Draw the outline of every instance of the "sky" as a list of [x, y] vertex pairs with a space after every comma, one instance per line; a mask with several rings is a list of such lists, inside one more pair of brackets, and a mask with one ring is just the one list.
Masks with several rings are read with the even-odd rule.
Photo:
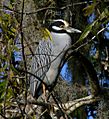
[[106, 26], [107, 28], [105, 32], [104, 33], [105, 38], [109, 40], [109, 22]]

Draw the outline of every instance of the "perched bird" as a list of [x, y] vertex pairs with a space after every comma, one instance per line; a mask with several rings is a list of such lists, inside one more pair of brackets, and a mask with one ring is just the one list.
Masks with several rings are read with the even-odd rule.
[[43, 92], [43, 86], [44, 84], [40, 81], [41, 80], [46, 84], [45, 89], [46, 91], [46, 87], [52, 88], [52, 87], [56, 81], [56, 77], [58, 73], [58, 68], [61, 61], [65, 52], [71, 45], [72, 39], [70, 35], [72, 33], [81, 33], [81, 31], [73, 28], [69, 26], [69, 24], [65, 21], [61, 19], [57, 19], [59, 20], [55, 20], [50, 24], [49, 28], [51, 38], [52, 36], [52, 41], [49, 37], [48, 40], [46, 40], [43, 39], [39, 41], [39, 44], [36, 49], [34, 54], [36, 55], [32, 58], [31, 69], [31, 73], [32, 73], [36, 76], [40, 78], [41, 79], [39, 81], [39, 79], [33, 76], [30, 76], [30, 91], [33, 97], [34, 97], [38, 98]]

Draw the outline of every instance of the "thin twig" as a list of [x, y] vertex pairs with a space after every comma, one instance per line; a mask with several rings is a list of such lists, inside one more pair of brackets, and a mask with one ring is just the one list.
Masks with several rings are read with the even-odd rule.
[[3, 105], [4, 106], [3, 109], [3, 114], [5, 117], [6, 113], [6, 97], [8, 93], [8, 85], [9, 87], [8, 82], [6, 86], [6, 91], [5, 92]]
[[[69, 8], [67, 7], [71, 7], [79, 5], [87, 4], [88, 3], [92, 3], [92, 1], [87, 2], [87, 1], [83, 2], [79, 2], [67, 5], [68, 6], [64, 6], [60, 8], [58, 7], [46, 7], [35, 10], [37, 11], [29, 12], [24, 12], [23, 13], [24, 14], [28, 15], [35, 14], [42, 11], [50, 9], [55, 10], [63, 10]], [[22, 14], [22, 13], [22, 12], [18, 11], [12, 9], [7, 6], [4, 5], [3, 7], [11, 11], [11, 12], [15, 12], [21, 14]]]
[[17, 98], [16, 92], [15, 92], [12, 84], [10, 80], [9, 83], [13, 91], [13, 95], [16, 102], [21, 113], [21, 115], [24, 119], [24, 113], [22, 109], [21, 108], [20, 103], [17, 101], [16, 96]]
[[61, 112], [62, 114], [64, 119], [66, 119], [65, 115], [63, 111], [58, 103], [58, 102], [52, 92], [51, 95], [57, 105], [57, 106]]
[[[22, 6], [21, 19], [20, 26], [21, 40], [22, 50], [22, 54], [24, 66], [25, 72], [27, 69], [26, 61], [24, 48], [24, 43], [23, 39], [24, 39], [22, 27], [23, 23], [23, 19], [24, 5], [24, 0], [23, 1]], [[25, 81], [26, 79], [25, 84], [25, 89], [26, 87], [25, 94], [25, 102], [24, 111], [27, 103], [27, 74], [25, 74], [25, 79], [26, 77]]]
[[20, 69], [16, 69], [17, 71], [25, 73], [30, 75], [36, 78], [37, 79], [43, 84], [47, 87], [47, 84], [37, 76], [30, 72], [26, 70]]
[[2, 119], [9, 119], [5, 116], [0, 112], [0, 116], [4, 118]]
[[64, 54], [69, 53], [67, 52], [73, 49], [73, 52], [77, 51], [81, 48], [85, 46], [89, 43], [93, 41], [96, 37], [98, 35], [106, 29], [108, 27], [106, 27], [102, 28], [99, 32], [98, 30], [97, 35], [94, 36], [89, 40], [76, 48], [75, 47], [78, 43], [78, 41], [71, 46], [67, 51], [66, 49], [66, 53]]

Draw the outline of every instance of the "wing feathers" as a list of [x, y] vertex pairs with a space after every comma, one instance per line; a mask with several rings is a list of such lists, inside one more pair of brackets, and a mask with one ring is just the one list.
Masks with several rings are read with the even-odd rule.
[[[44, 78], [46, 75], [47, 71], [48, 71], [51, 64], [52, 58], [52, 54], [51, 56], [52, 52], [52, 46], [53, 48], [52, 43], [53, 42], [49, 40], [45, 41], [43, 40], [39, 42], [39, 44], [36, 49], [35, 54], [35, 55], [32, 59], [31, 69], [31, 73], [32, 73], [38, 77], [42, 80], [44, 80]], [[41, 95], [37, 93], [41, 93], [41, 83], [38, 79], [33, 76], [30, 76], [30, 90], [33, 96], [39, 95]]]

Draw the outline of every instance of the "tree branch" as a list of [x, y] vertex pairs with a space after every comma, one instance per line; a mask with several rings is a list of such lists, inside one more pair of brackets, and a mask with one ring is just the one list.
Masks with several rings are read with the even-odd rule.
[[101, 88], [100, 88], [98, 79], [97, 74], [91, 62], [84, 56], [78, 51], [76, 52], [72, 51], [69, 55], [68, 57], [71, 58], [71, 57], [75, 57], [79, 60], [77, 61], [80, 61], [83, 66], [85, 69], [85, 70], [89, 77], [89, 81], [91, 89], [91, 94], [95, 96], [98, 95], [101, 90]]
[[[93, 95], [92, 95], [85, 97], [71, 101], [70, 101], [66, 103], [61, 105], [65, 108], [64, 109], [68, 115], [69, 114], [72, 113], [74, 110], [84, 105], [93, 103], [94, 102], [100, 101], [100, 97], [93, 97]], [[55, 105], [54, 108], [55, 111], [59, 110]]]
[[[69, 115], [71, 113], [77, 109], [78, 108], [84, 105], [90, 104], [101, 100], [101, 98], [99, 97], [93, 97], [93, 95], [89, 95], [91, 96], [87, 96], [82, 98], [67, 102], [68, 103], [64, 103], [60, 105], [60, 103], [58, 108], [58, 106], [57, 105], [52, 103], [51, 105], [51, 103], [47, 103], [34, 100], [29, 99], [28, 101], [27, 99], [27, 105], [32, 105], [43, 106], [47, 108], [45, 109], [52, 110], [53, 109], [53, 113], [57, 113], [56, 112], [60, 111], [60, 113], [61, 113], [60, 109], [59, 107], [62, 107], [64, 108], [61, 108], [62, 111], [66, 113], [65, 114]], [[13, 113], [13, 112], [19, 114], [16, 116], [20, 116], [20, 114], [18, 110], [16, 109], [17, 110], [10, 109], [12, 110], [7, 110], [8, 112]], [[25, 100], [24, 102], [23, 100], [18, 103], [21, 105], [25, 105]], [[35, 113], [31, 110], [27, 113], [30, 114]], [[36, 106], [31, 106], [35, 108], [33, 109], [37, 109], [37, 107]], [[28, 108], [28, 107], [29, 106], [25, 107]], [[52, 109], [51, 108], [52, 106]]]

